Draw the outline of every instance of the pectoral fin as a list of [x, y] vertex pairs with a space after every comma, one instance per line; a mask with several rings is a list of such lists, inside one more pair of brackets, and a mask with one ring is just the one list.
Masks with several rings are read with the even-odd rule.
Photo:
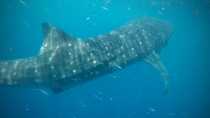
[[169, 75], [167, 70], [163, 63], [161, 61], [159, 54], [157, 54], [154, 50], [152, 53], [145, 58], [144, 57], [144, 61], [150, 64], [156, 69], [161, 73], [159, 74], [163, 77], [162, 78], [164, 81], [165, 92], [163, 93], [167, 94], [168, 93]]

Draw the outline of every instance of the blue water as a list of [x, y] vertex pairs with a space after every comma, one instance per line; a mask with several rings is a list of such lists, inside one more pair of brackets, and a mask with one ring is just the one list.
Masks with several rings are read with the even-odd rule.
[[210, 0], [0, 0], [0, 60], [22, 58], [37, 55], [39, 51], [43, 38], [40, 24], [43, 22], [48, 22], [63, 29], [66, 32], [83, 38], [105, 33], [133, 19], [144, 17], [153, 17], [167, 21], [173, 26], [173, 35], [169, 41], [167, 46], [161, 51], [161, 57], [169, 72], [171, 77], [168, 96], [163, 94], [163, 83], [157, 71], [149, 65], [142, 62], [132, 65], [121, 71], [102, 77], [99, 79], [66, 91], [58, 95], [47, 95], [42, 92], [25, 88], [0, 88], [0, 118], [90, 118], [210, 118], [210, 95], [209, 90], [210, 80], [210, 58], [209, 54], [210, 48]]

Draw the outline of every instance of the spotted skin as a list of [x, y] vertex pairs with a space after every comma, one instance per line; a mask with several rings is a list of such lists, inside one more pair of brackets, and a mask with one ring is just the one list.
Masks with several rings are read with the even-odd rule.
[[171, 34], [171, 30], [169, 24], [159, 20], [152, 18], [143, 19], [132, 21], [106, 34], [91, 38], [83, 39], [70, 36], [61, 30], [47, 23], [43, 23], [44, 40], [39, 54], [37, 56], [21, 59], [5, 61], [0, 61], [0, 85], [3, 86], [31, 87], [42, 88], [49, 88], [58, 93], [68, 88], [70, 88], [94, 79], [98, 78], [98, 76], [104, 75], [124, 68], [128, 65], [145, 58], [153, 52], [159, 52], [162, 47], [164, 47]]

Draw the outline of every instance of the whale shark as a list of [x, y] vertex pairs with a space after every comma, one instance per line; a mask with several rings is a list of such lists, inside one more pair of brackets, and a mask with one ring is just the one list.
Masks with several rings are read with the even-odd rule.
[[140, 19], [132, 20], [117, 28], [107, 33], [93, 37], [79, 38], [72, 35], [69, 35], [62, 30], [48, 23], [42, 23], [43, 38], [44, 38], [42, 45], [38, 54], [31, 57], [14, 59], [12, 60], [4, 60], [0, 61], [0, 86], [15, 87], [28, 87], [40, 89], [47, 89], [51, 90], [55, 93], [60, 93], [67, 89], [71, 88], [96, 79], [104, 75], [126, 68], [127, 66], [139, 61], [143, 61], [152, 65], [157, 70], [158, 70], [161, 76], [164, 81], [164, 85], [167, 90], [168, 86], [169, 75], [167, 69], [161, 61], [160, 54], [162, 48], [165, 47], [172, 34], [171, 25], [167, 22], [153, 18], [142, 18]]

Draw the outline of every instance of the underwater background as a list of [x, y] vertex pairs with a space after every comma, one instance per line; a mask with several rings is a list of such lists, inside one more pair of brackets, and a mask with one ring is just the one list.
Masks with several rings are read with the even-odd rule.
[[56, 26], [62, 29], [69, 34], [84, 38], [101, 34], [106, 33], [136, 18], [153, 17], [169, 22], [173, 28], [173, 35], [169, 41], [167, 46], [161, 51], [161, 57], [171, 76], [169, 92], [166, 96], [163, 93], [163, 82], [158, 72], [150, 65], [143, 62], [139, 62], [130, 66], [123, 70], [104, 76], [99, 79], [77, 87], [67, 90], [60, 94], [48, 94], [44, 92], [28, 88], [10, 88], [0, 87], [0, 118], [81, 118], [210, 118], [210, 57], [209, 53], [210, 49], [210, 0], [0, 0], [0, 61], [28, 57], [37, 55], [41, 46], [43, 40], [43, 36], [40, 23], [47, 22]]

